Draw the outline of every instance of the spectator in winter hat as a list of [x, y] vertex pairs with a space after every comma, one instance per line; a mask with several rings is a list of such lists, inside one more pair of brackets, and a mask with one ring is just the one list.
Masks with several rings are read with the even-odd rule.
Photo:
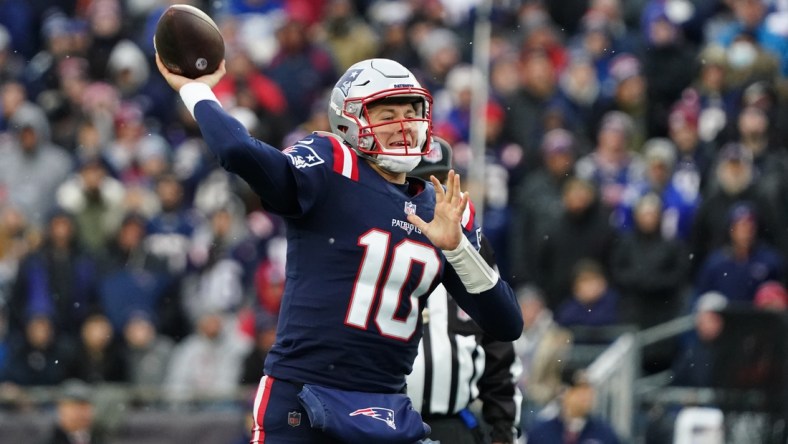
[[672, 385], [678, 386], [701, 387], [708, 387], [712, 385], [715, 377], [717, 357], [720, 353], [721, 345], [719, 339], [724, 327], [724, 320], [721, 313], [728, 305], [728, 299], [719, 292], [710, 291], [701, 295], [698, 299], [693, 308], [694, 321], [695, 327], [692, 335], [676, 358], [673, 365], [673, 378]]
[[603, 86], [603, 94], [607, 99], [607, 103], [603, 105], [597, 117], [602, 116], [608, 112], [614, 110], [627, 114], [633, 121], [632, 146], [637, 150], [646, 139], [648, 135], [647, 131], [649, 127], [647, 111], [648, 102], [647, 89], [647, 83], [641, 63], [634, 55], [626, 53], [620, 53], [611, 60], [609, 67], [609, 78]]
[[72, 168], [72, 161], [64, 149], [51, 141], [49, 121], [41, 108], [29, 102], [24, 102], [16, 110], [9, 122], [11, 136], [3, 160], [0, 164], [0, 187], [5, 187], [8, 198], [20, 208], [31, 223], [39, 227], [45, 222], [45, 217], [54, 204], [55, 189], [65, 180]]
[[106, 442], [103, 430], [97, 425], [93, 391], [90, 385], [80, 379], [69, 379], [61, 385], [56, 404], [56, 419], [50, 430], [48, 437], [44, 442], [48, 444], [79, 443], [102, 444]]
[[767, 281], [784, 279], [786, 263], [783, 254], [772, 245], [758, 239], [758, 217], [755, 209], [749, 202], [739, 202], [732, 207], [728, 214], [729, 240], [725, 245], [712, 251], [704, 261], [696, 276], [695, 291], [698, 295], [710, 291], [720, 292], [732, 302], [748, 304], [752, 304], [758, 287]]
[[604, 115], [597, 138], [597, 143], [594, 151], [578, 160], [575, 170], [578, 176], [592, 182], [599, 188], [602, 200], [609, 208], [613, 208], [621, 203], [624, 196], [624, 191], [628, 185], [642, 180], [644, 173], [644, 165], [641, 158], [632, 149], [634, 127], [632, 117], [620, 111], [610, 111]]
[[576, 157], [576, 138], [572, 133], [564, 129], [553, 129], [545, 134], [540, 147], [543, 167], [526, 176], [516, 194], [520, 198], [512, 203], [513, 210], [511, 239], [510, 260], [516, 280], [522, 282], [533, 280], [536, 272], [537, 258], [531, 253], [542, 243], [546, 236], [560, 220], [563, 209], [561, 203], [562, 190], [567, 181], [571, 179]]

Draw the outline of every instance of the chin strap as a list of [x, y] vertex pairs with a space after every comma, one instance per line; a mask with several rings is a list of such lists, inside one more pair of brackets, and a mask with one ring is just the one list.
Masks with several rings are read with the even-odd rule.
[[456, 272], [469, 293], [476, 294], [483, 292], [492, 288], [496, 285], [498, 278], [496, 271], [489, 266], [478, 251], [474, 247], [466, 237], [462, 236], [460, 243], [456, 249], [448, 251], [443, 250], [444, 255]]

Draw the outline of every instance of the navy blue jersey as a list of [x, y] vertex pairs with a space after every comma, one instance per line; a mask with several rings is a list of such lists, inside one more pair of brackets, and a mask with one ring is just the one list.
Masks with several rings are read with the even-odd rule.
[[[428, 222], [434, 216], [435, 190], [421, 179], [409, 178], [409, 184], [399, 186], [388, 182], [337, 137], [327, 133], [313, 133], [282, 152], [250, 137], [239, 122], [225, 114], [216, 102], [200, 101], [195, 108], [195, 115], [208, 144], [226, 169], [241, 176], [260, 197], [266, 210], [282, 215], [286, 219], [288, 245], [285, 292], [282, 300], [276, 342], [265, 363], [265, 372], [275, 378], [360, 391], [394, 392], [401, 391], [416, 355], [422, 327], [420, 314], [427, 296], [442, 281], [467, 312], [484, 328], [508, 341], [518, 338], [523, 324], [511, 287], [500, 279], [495, 287], [478, 295], [469, 295], [442, 253], [405, 217], [412, 211]], [[467, 237], [478, 248], [477, 231], [470, 211], [466, 211], [464, 230]]]

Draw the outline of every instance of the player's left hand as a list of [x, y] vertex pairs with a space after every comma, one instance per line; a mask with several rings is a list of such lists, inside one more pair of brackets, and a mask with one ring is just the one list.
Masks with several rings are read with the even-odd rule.
[[411, 214], [407, 216], [408, 221], [421, 230], [424, 235], [431, 241], [434, 246], [443, 250], [452, 250], [458, 247], [463, 235], [461, 225], [462, 216], [468, 203], [469, 197], [468, 193], [461, 191], [460, 175], [451, 170], [449, 172], [445, 191], [441, 183], [433, 176], [429, 177], [435, 189], [436, 195], [436, 201], [433, 220], [428, 223], [415, 214]]

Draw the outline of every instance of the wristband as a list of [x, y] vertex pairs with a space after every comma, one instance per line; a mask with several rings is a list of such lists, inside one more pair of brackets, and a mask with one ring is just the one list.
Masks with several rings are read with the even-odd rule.
[[190, 82], [181, 87], [179, 91], [180, 96], [191, 115], [194, 117], [194, 109], [197, 103], [203, 100], [211, 100], [219, 104], [219, 102], [212, 90], [207, 84], [199, 82]]
[[469, 293], [477, 294], [490, 289], [494, 287], [498, 280], [497, 274], [487, 263], [466, 237], [462, 236], [459, 246], [453, 250], [443, 252], [447, 260], [453, 267]]

